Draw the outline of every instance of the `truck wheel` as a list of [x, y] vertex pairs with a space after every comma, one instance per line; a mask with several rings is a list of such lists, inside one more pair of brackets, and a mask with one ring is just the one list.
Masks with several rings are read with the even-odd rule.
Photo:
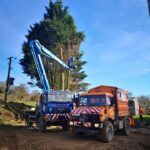
[[126, 136], [130, 134], [130, 123], [128, 119], [126, 117], [123, 122], [123, 128], [122, 132], [123, 130], [123, 135], [127, 135]]
[[78, 133], [75, 127], [71, 127], [70, 132], [71, 130], [71, 134], [73, 137], [77, 137]]
[[46, 131], [46, 124], [43, 118], [41, 117], [39, 117], [38, 128], [39, 126], [39, 131], [42, 132]]
[[62, 127], [64, 131], [68, 131], [70, 127], [68, 122], [63, 124], [62, 123]]
[[104, 127], [103, 126], [103, 130], [102, 128], [100, 132], [101, 135], [100, 136], [101, 138], [100, 139], [105, 142], [109, 142], [113, 139], [114, 135], [114, 129], [113, 124], [109, 121], [107, 121]]

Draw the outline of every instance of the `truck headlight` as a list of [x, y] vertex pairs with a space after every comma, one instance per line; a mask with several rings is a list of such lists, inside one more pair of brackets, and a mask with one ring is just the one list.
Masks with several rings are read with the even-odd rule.
[[71, 127], [73, 124], [73, 122], [71, 121], [69, 123]]
[[99, 123], [95, 123], [94, 126], [95, 128], [99, 128]]

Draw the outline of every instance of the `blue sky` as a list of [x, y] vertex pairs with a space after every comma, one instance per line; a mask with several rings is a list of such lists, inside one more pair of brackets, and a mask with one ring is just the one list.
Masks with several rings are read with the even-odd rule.
[[[88, 62], [85, 66], [84, 69], [89, 76], [84, 80], [92, 85], [90, 87], [101, 85], [110, 85], [117, 86], [132, 92], [135, 96], [144, 95], [150, 95], [150, 20], [146, 0], [75, 0], [64, 0], [64, 5], [68, 5], [70, 13], [74, 19], [79, 31], [84, 31], [86, 36], [85, 40], [82, 44], [80, 49], [84, 51], [84, 59]], [[10, 56], [17, 56], [22, 57], [20, 54], [22, 42], [25, 40], [25, 36], [30, 25], [41, 20], [45, 11], [45, 6], [48, 6], [49, 0], [25, 0], [1, 0], [0, 3], [0, 53], [0, 81], [6, 80], [8, 64], [7, 58]], [[23, 75], [20, 65], [18, 64], [18, 60], [14, 60], [12, 65], [13, 69], [11, 75], [16, 78], [15, 84], [26, 83], [30, 80], [24, 73]]]

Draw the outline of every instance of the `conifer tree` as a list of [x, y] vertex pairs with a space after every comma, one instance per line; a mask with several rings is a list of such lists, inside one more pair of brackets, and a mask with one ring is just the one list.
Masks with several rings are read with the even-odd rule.
[[24, 41], [23, 45], [22, 46], [22, 52], [24, 55], [20, 62], [21, 65], [24, 73], [31, 77], [31, 79], [35, 78], [37, 82], [39, 81], [39, 77], [33, 59], [29, 46], [29, 41], [37, 39], [43, 45], [58, 57], [66, 63], [70, 57], [70, 56], [74, 56], [76, 61], [77, 68], [73, 71], [69, 71], [63, 68], [57, 63], [52, 60], [43, 56], [42, 58], [46, 72], [51, 88], [51, 89], [60, 90], [67, 90], [65, 89], [80, 91], [84, 89], [88, 86], [88, 84], [83, 82], [84, 78], [87, 76], [83, 70], [83, 66], [86, 62], [81, 59], [83, 54], [79, 51], [80, 45], [82, 41], [83, 41], [85, 37], [83, 32], [78, 32], [76, 26], [72, 17], [69, 13], [68, 11], [68, 7], [64, 7], [62, 1], [63, 0], [57, 0], [56, 2], [52, 2], [52, 0], [50, 0], [49, 5], [46, 9], [46, 13], [45, 13], [43, 18], [40, 22], [36, 23], [33, 25], [31, 25], [27, 35], [26, 34], [27, 41]]

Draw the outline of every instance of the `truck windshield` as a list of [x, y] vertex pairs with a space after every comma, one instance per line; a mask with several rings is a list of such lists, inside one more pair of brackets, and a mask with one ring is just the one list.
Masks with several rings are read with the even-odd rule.
[[98, 95], [100, 96], [96, 95], [95, 96], [89, 95], [91, 96], [81, 96], [80, 99], [80, 106], [105, 106], [106, 100], [105, 96], [103, 95]]
[[53, 101], [60, 102], [65, 102], [72, 101], [72, 100], [74, 93], [73, 92], [65, 91], [51, 91], [48, 96], [48, 100], [49, 102]]

